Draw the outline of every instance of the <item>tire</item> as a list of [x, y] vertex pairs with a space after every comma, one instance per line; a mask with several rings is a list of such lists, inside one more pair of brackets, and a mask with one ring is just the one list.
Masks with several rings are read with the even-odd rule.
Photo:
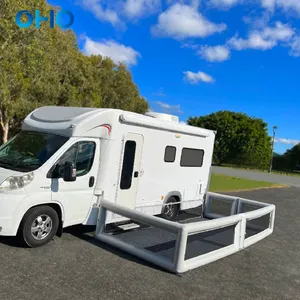
[[[179, 204], [175, 204], [173, 205], [172, 204], [164, 206], [164, 208], [162, 213], [162, 217], [167, 220], [174, 221], [177, 216], [178, 216], [180, 208]], [[174, 197], [171, 197], [167, 200], [166, 204], [171, 203], [175, 203], [179, 201]]]
[[22, 242], [30, 248], [34, 248], [42, 246], [47, 244], [54, 237], [57, 232], [59, 225], [59, 218], [57, 213], [52, 207], [48, 206], [40, 206], [31, 209], [25, 214], [19, 228], [19, 237]]

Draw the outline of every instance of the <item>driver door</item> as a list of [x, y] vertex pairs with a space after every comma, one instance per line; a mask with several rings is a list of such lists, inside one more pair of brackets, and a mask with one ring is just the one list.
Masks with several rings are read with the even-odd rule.
[[[92, 139], [86, 138], [75, 142], [60, 158], [55, 165], [57, 173], [52, 180], [52, 200], [60, 202], [63, 206], [65, 211], [65, 226], [80, 224], [84, 222], [88, 216], [92, 205], [96, 199], [94, 195], [94, 187], [96, 183], [96, 178], [98, 173], [100, 150], [100, 141], [97, 139]], [[76, 181], [72, 182], [65, 182], [63, 178], [63, 171], [65, 162], [73, 162], [76, 166]]]

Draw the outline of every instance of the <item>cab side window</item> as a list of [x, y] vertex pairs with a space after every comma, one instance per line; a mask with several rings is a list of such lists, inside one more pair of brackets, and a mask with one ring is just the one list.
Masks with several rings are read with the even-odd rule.
[[95, 149], [95, 143], [93, 142], [79, 142], [78, 144], [78, 148], [76, 162], [77, 176], [83, 176], [87, 174], [88, 174], [92, 167], [94, 159]]
[[59, 178], [63, 176], [63, 173], [65, 162], [72, 162], [76, 164], [77, 177], [83, 176], [89, 173], [92, 167], [94, 159], [95, 150], [96, 146], [94, 142], [83, 141], [75, 144], [64, 153], [61, 157], [56, 164], [56, 168], [53, 172], [52, 178]]

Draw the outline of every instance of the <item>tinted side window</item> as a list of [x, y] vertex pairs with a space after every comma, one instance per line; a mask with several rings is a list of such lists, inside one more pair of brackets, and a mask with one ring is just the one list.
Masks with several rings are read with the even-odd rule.
[[165, 154], [164, 159], [165, 162], [169, 162], [171, 163], [175, 161], [176, 153], [176, 148], [172, 146], [167, 146], [165, 150]]
[[52, 178], [58, 178], [63, 177], [63, 173], [65, 162], [72, 162], [76, 163], [76, 159], [78, 143], [77, 143], [73, 145], [61, 156], [61, 157], [56, 164], [55, 168], [52, 174]]
[[95, 149], [96, 146], [94, 142], [79, 142], [78, 145], [78, 149], [77, 153], [76, 164], [77, 176], [84, 176], [84, 175], [88, 174], [92, 167], [94, 159]]
[[132, 181], [132, 176], [133, 172], [134, 164], [136, 149], [136, 142], [134, 141], [127, 141], [125, 145], [123, 163], [121, 176], [120, 187], [123, 190], [130, 189]]
[[79, 142], [75, 144], [64, 153], [59, 160], [56, 165], [57, 165], [56, 169], [53, 174], [53, 178], [57, 178], [62, 177], [63, 173], [64, 167], [65, 162], [74, 162], [76, 165], [77, 175], [78, 177], [86, 175], [90, 171], [93, 164], [95, 151], [95, 146], [96, 146], [94, 142], [86, 142], [82, 141], [84, 142]]
[[182, 150], [180, 166], [185, 167], [202, 167], [203, 163], [204, 154], [204, 150], [199, 149], [183, 148]]

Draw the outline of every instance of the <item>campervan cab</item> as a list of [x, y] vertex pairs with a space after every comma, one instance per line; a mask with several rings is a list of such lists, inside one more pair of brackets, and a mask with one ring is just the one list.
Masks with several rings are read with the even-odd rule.
[[[56, 235], [61, 235], [63, 228], [77, 224], [96, 225], [99, 205], [103, 199], [146, 214], [160, 215], [169, 220], [173, 220], [180, 211], [196, 207], [201, 205], [208, 188], [215, 136], [215, 132], [180, 123], [177, 117], [164, 114], [148, 113], [144, 115], [113, 109], [79, 108], [72, 107], [41, 107], [29, 114], [24, 121], [20, 132], [0, 148], [0, 236], [19, 236], [28, 246], [33, 247], [44, 245]], [[106, 223], [117, 223], [125, 220], [120, 216], [112, 213], [107, 215]]]

